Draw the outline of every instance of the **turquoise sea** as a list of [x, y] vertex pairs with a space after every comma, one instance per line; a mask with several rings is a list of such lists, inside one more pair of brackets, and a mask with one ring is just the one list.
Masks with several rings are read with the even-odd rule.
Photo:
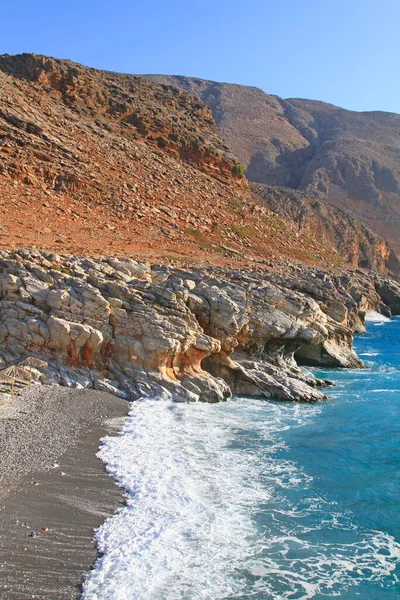
[[399, 600], [400, 594], [400, 318], [385, 322], [369, 322], [367, 334], [356, 338], [354, 347], [367, 366], [366, 370], [331, 370], [314, 372], [337, 383], [328, 390], [330, 400], [314, 406], [241, 398], [219, 405], [181, 405], [162, 399], [134, 404], [121, 436], [106, 438], [100, 453], [111, 473], [127, 491], [127, 506], [104, 524], [98, 532], [98, 545], [103, 554], [85, 582], [85, 600], [184, 600], [251, 599], [260, 600], [341, 598], [345, 600]]

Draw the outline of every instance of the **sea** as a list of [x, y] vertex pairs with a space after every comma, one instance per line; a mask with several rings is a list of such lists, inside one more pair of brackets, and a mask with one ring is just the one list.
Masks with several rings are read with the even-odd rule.
[[216, 600], [220, 599], [291, 600], [338, 598], [345, 600], [399, 600], [400, 592], [400, 318], [386, 319], [378, 314], [370, 315], [366, 334], [355, 337], [355, 348], [367, 368], [362, 370], [314, 370], [314, 374], [334, 381], [327, 401], [312, 405], [236, 397], [222, 404], [179, 404], [163, 398], [134, 403], [120, 435], [103, 439], [100, 455], [110, 473], [126, 491], [126, 505], [96, 531], [100, 556], [84, 584], [83, 600]]

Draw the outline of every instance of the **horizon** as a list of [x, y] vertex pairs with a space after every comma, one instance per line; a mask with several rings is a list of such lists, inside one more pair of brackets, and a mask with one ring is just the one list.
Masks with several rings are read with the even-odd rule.
[[182, 76], [254, 87], [285, 99], [296, 98], [315, 100], [357, 112], [379, 112], [400, 113], [400, 83], [394, 75], [400, 56], [400, 40], [397, 33], [400, 5], [394, 0], [382, 0], [378, 11], [374, 0], [354, 0], [350, 3], [340, 0], [333, 6], [322, 5], [316, 0], [309, 0], [304, 7], [291, 0], [278, 7], [260, 0], [253, 0], [245, 9], [237, 2], [222, 0], [216, 5], [209, 0], [194, 3], [189, 7], [181, 0], [166, 6], [159, 0], [155, 0], [150, 4], [123, 4], [116, 12], [106, 0], [82, 2], [72, 0], [65, 6], [56, 6], [49, 0], [39, 0], [35, 4], [22, 0], [17, 7], [4, 6], [2, 17], [4, 31], [0, 44], [0, 54], [33, 53], [67, 59], [101, 70], [133, 74], [178, 74]]

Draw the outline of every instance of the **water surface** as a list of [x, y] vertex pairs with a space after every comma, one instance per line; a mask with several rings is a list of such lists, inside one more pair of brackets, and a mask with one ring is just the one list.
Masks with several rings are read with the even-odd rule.
[[107, 438], [100, 453], [109, 470], [127, 490], [127, 506], [103, 525], [98, 534], [99, 547], [104, 554], [86, 581], [85, 600], [144, 600], [291, 599], [326, 598], [395, 600], [399, 598], [400, 556], [400, 461], [398, 449], [400, 438], [400, 319], [369, 324], [367, 336], [357, 336], [355, 347], [368, 369], [318, 371], [319, 375], [333, 379], [337, 385], [329, 390], [329, 401], [315, 406], [239, 398], [219, 405], [174, 404], [166, 400], [135, 402], [121, 436]]

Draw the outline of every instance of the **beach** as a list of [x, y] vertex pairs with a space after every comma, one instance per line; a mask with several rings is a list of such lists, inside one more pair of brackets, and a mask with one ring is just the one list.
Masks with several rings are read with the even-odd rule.
[[123, 492], [115, 484], [96, 455], [102, 436], [119, 431], [129, 408], [128, 402], [106, 393], [91, 390], [60, 388], [56, 386], [33, 386], [9, 402], [0, 402], [0, 598], [6, 600], [22, 600], [26, 598], [37, 598], [49, 600], [67, 600], [79, 598], [84, 574], [93, 564], [97, 556], [93, 530], [124, 504]]

